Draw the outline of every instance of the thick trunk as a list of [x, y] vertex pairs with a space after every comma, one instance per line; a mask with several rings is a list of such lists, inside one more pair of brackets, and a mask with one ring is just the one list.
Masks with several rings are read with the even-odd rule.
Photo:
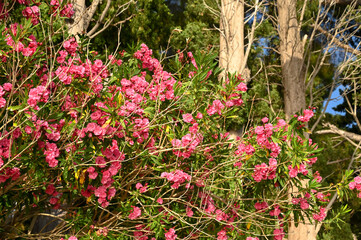
[[72, 3], [73, 3], [74, 15], [73, 15], [71, 23], [68, 24], [68, 31], [70, 35], [72, 35], [76, 36], [76, 35], [84, 33], [86, 29], [87, 25], [86, 9], [86, 7], [85, 0], [73, 0]]
[[296, 1], [292, 0], [277, 0], [279, 28], [281, 61], [283, 81], [284, 91], [285, 114], [288, 119], [292, 117], [294, 113], [306, 107], [304, 75], [304, 59], [303, 61], [304, 47], [300, 38], [300, 30], [298, 24], [296, 8]]
[[223, 78], [226, 73], [235, 73], [242, 74], [244, 79], [248, 80], [249, 76], [249, 71], [246, 67], [246, 63], [244, 47], [244, 2], [236, 0], [221, 0], [221, 7], [220, 26], [221, 30], [220, 37], [220, 52], [219, 65], [224, 71]]
[[[286, 116], [286, 119], [290, 119], [295, 113], [300, 111], [306, 107], [305, 87], [304, 76], [304, 47], [300, 38], [300, 28], [298, 24], [296, 6], [296, 1], [292, 0], [277, 0], [280, 43], [280, 48], [282, 72], [284, 91], [284, 108]], [[306, 220], [306, 223], [300, 224], [296, 228], [294, 221], [290, 222], [288, 240], [315, 240], [317, 235], [314, 225]], [[297, 192], [297, 188], [290, 188], [290, 192]], [[307, 182], [302, 183], [307, 185]]]

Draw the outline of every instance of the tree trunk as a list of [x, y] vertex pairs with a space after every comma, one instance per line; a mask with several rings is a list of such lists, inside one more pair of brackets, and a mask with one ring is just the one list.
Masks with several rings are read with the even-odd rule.
[[76, 36], [85, 32], [86, 31], [87, 23], [86, 24], [87, 19], [85, 15], [86, 15], [86, 7], [85, 0], [74, 0], [72, 1], [74, 12], [74, 16], [73, 14], [72, 20], [68, 25], [68, 31], [70, 35], [72, 35]]
[[220, 76], [225, 77], [227, 73], [234, 73], [241, 74], [246, 81], [249, 79], [249, 71], [246, 67], [246, 63], [244, 47], [244, 3], [242, 0], [222, 0], [221, 3], [220, 30], [221, 28], [220, 39], [220, 51], [219, 66], [224, 70], [222, 75]]
[[[300, 26], [298, 25], [296, 5], [296, 1], [292, 0], [277, 0], [279, 32], [280, 42], [280, 49], [284, 95], [284, 110], [286, 115], [286, 119], [290, 119], [296, 112], [300, 111], [306, 107], [306, 98], [304, 76], [305, 78], [304, 59], [304, 47], [300, 38]], [[294, 221], [290, 222], [288, 240], [316, 240], [316, 235], [315, 226], [307, 220], [305, 216], [306, 223], [302, 224], [300, 223], [297, 228]], [[291, 187], [289, 192], [297, 192], [297, 189]], [[303, 184], [307, 184], [307, 182], [303, 182]]]
[[304, 75], [304, 59], [303, 61], [304, 47], [300, 38], [300, 28], [298, 24], [296, 8], [296, 1], [292, 0], [277, 0], [280, 46], [281, 61], [284, 91], [284, 108], [287, 120], [289, 119], [298, 111], [305, 108], [306, 106]]

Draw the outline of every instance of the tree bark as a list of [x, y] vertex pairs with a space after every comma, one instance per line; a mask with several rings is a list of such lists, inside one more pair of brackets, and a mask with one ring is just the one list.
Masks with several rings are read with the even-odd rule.
[[72, 22], [68, 24], [68, 31], [70, 35], [74, 35], [75, 36], [79, 34], [84, 33], [86, 29], [85, 28], [87, 24], [86, 25], [86, 20], [87, 18], [85, 17], [86, 13], [86, 7], [85, 0], [73, 0], [72, 3], [73, 4], [74, 14], [72, 18], [73, 21]]
[[[306, 107], [305, 77], [304, 60], [304, 47], [300, 35], [300, 28], [297, 17], [296, 1], [292, 0], [277, 0], [278, 16], [278, 29], [280, 40], [280, 49], [283, 85], [284, 89], [284, 109], [287, 120], [291, 119], [295, 113], [300, 111]], [[315, 227], [312, 223], [308, 222], [305, 216], [306, 223], [298, 223], [298, 227], [295, 226], [295, 222], [291, 221], [289, 225], [289, 229], [288, 240], [315, 240], [317, 235]], [[297, 188], [291, 187], [289, 191], [292, 192], [297, 192]], [[307, 184], [306, 181], [301, 184]]]
[[244, 50], [245, 47], [244, 42], [244, 0], [222, 0], [221, 3], [220, 30], [221, 28], [220, 39], [220, 49], [219, 66], [224, 70], [221, 76], [225, 77], [227, 73], [232, 73], [241, 74], [243, 78], [247, 81], [249, 78], [249, 71], [246, 67], [245, 51]]
[[305, 87], [304, 76], [304, 47], [300, 38], [300, 28], [298, 24], [296, 8], [296, 1], [292, 0], [277, 0], [278, 16], [280, 44], [280, 49], [282, 72], [284, 91], [284, 108], [286, 116], [286, 119], [290, 119], [295, 113], [306, 107]]

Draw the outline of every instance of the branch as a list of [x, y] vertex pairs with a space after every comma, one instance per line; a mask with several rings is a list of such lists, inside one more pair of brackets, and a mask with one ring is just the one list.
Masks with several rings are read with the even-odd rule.
[[87, 16], [89, 20], [90, 23], [90, 19], [92, 19], [95, 13], [100, 2], [100, 0], [94, 0], [87, 10]]
[[325, 0], [323, 1], [327, 4], [334, 4], [347, 5], [352, 3], [356, 3], [356, 5], [361, 5], [361, 0], [355, 0], [357, 1], [353, 0]]
[[[111, 0], [107, 0], [107, 3], [105, 8], [102, 13], [100, 17], [93, 28], [87, 33], [87, 36], [90, 36], [95, 33], [96, 29], [97, 30], [100, 25], [100, 24], [104, 19], [109, 9], [111, 4]], [[93, 8], [94, 12], [96, 11]], [[97, 2], [96, 0], [95, 2]]]
[[329, 123], [327, 123], [323, 125], [329, 128], [329, 129], [322, 130], [316, 131], [316, 134], [337, 134], [343, 137], [351, 139], [355, 141], [361, 141], [361, 135], [350, 132], [345, 131], [338, 128], [334, 125]]
[[343, 49], [347, 52], [352, 53], [352, 54], [360, 56], [361, 55], [361, 51], [358, 50], [353, 48], [348, 45], [343, 43], [339, 40], [336, 37], [325, 30], [320, 26], [312, 26], [314, 27], [323, 34], [327, 36], [327, 38], [333, 38], [335, 44], [339, 47]]

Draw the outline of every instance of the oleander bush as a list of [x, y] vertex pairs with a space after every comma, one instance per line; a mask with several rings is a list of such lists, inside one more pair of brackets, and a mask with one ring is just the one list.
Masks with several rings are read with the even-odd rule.
[[[67, 35], [65, 21], [73, 15], [72, 5], [66, 2], [17, 0], [0, 6], [1, 25], [0, 48], [1, 65], [0, 80], [0, 117], [1, 121], [0, 154], [0, 234], [7, 239], [59, 238], [80, 239], [228, 239], [257, 239], [262, 236], [281, 240], [288, 231], [288, 222], [293, 219], [297, 222], [306, 220], [321, 221], [325, 218], [328, 199], [327, 188], [322, 188], [320, 182], [322, 178], [317, 172], [312, 174], [309, 167], [316, 162], [320, 149], [303, 135], [306, 124], [313, 115], [312, 109], [307, 109], [288, 123], [281, 119], [263, 119], [259, 126], [247, 127], [243, 135], [230, 138], [227, 125], [247, 100], [247, 87], [240, 76], [229, 75], [227, 79], [219, 80], [216, 56], [210, 52], [196, 55], [180, 52], [171, 60], [162, 62], [152, 57], [152, 51], [144, 43], [133, 50], [116, 53], [106, 56], [92, 51], [86, 39]], [[38, 220], [45, 216], [57, 222], [51, 229], [35, 231]], [[344, 181], [340, 185], [347, 185], [347, 176]]]

